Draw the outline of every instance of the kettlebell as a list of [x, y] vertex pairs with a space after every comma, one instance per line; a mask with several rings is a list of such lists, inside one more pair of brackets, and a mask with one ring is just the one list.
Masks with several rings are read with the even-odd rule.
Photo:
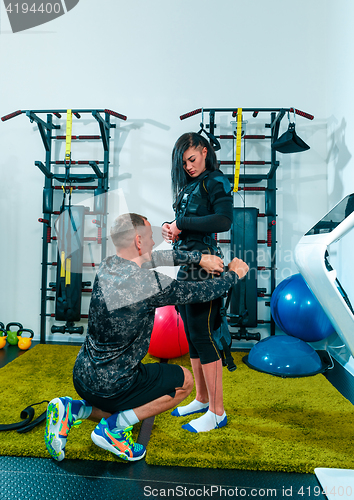
[[24, 328], [23, 327], [22, 324], [15, 322], [10, 322], [12, 323], [8, 323], [6, 327], [7, 335], [7, 340], [10, 345], [17, 345], [18, 341], [18, 336], [17, 338], [18, 331], [11, 331], [9, 327], [14, 326], [18, 327], [19, 330]]
[[[33, 338], [34, 334], [33, 330], [27, 329], [22, 328], [17, 332], [18, 346], [21, 350], [26, 350], [30, 348], [31, 344], [31, 339]], [[23, 332], [27, 332], [30, 333], [30, 337], [25, 336], [24, 338], [22, 335]]]
[[7, 339], [5, 327], [3, 324], [3, 323], [0, 322], [0, 349], [2, 349], [6, 344], [6, 339]]

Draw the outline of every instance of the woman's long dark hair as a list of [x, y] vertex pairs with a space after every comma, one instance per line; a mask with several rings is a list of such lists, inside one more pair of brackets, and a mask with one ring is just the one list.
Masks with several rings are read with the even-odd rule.
[[185, 171], [183, 167], [183, 156], [186, 150], [192, 147], [196, 148], [200, 147], [202, 150], [205, 146], [207, 148], [206, 165], [206, 170], [214, 171], [219, 168], [214, 150], [208, 140], [199, 134], [194, 132], [184, 133], [176, 142], [172, 154], [172, 166], [171, 173], [173, 197], [175, 199], [180, 190], [188, 184], [192, 180]]

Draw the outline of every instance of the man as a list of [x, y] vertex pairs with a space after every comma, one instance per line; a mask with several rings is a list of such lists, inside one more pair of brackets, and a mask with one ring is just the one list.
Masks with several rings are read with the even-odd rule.
[[200, 282], [181, 282], [149, 269], [149, 266], [198, 264], [211, 274], [222, 274], [224, 262], [217, 256], [203, 255], [199, 252], [161, 251], [151, 252], [154, 245], [151, 226], [145, 217], [135, 214], [123, 214], [116, 219], [111, 230], [111, 237], [116, 249], [116, 255], [108, 257], [101, 263], [95, 279], [90, 305], [87, 335], [75, 362], [73, 377], [75, 389], [83, 399], [75, 401], [68, 397], [54, 399], [48, 404], [45, 438], [47, 449], [53, 458], [59, 461], [64, 459], [66, 442], [69, 431], [76, 421], [86, 418], [99, 422], [91, 435], [93, 442], [100, 447], [112, 452], [124, 460], [134, 461], [143, 458], [146, 452], [145, 447], [132, 440], [132, 426], [140, 421], [173, 408], [191, 393], [194, 379], [188, 369], [177, 365], [158, 363], [144, 364], [140, 362], [147, 353], [154, 321], [155, 308], [167, 305], [176, 305], [208, 301], [224, 295], [235, 282], [246, 275], [249, 266], [236, 257], [229, 265], [229, 271], [217, 279]]

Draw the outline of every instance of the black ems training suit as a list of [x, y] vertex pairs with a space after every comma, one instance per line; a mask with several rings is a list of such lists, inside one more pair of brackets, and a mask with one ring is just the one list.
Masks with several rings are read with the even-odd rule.
[[[211, 172], [206, 170], [197, 178], [192, 180], [179, 194], [174, 205], [177, 228], [183, 231], [179, 234], [179, 239], [174, 247], [183, 250], [198, 250], [202, 252], [223, 256], [215, 241], [215, 233], [228, 231], [231, 227], [233, 214], [233, 200], [230, 183], [220, 170]], [[199, 358], [203, 365], [220, 359], [220, 353], [212, 337], [212, 333], [220, 324], [220, 309], [222, 302], [222, 298], [214, 299], [210, 298], [209, 302], [204, 302], [182, 305], [178, 307], [182, 317], [189, 345], [191, 358]], [[211, 279], [221, 279], [209, 274], [196, 264], [181, 266], [176, 279], [183, 281], [199, 281]]]

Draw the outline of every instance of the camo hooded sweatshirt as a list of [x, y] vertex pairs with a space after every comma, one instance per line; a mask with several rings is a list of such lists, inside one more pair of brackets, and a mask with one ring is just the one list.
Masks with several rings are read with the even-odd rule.
[[[138, 365], [147, 354], [154, 322], [155, 309], [163, 306], [207, 302], [223, 295], [237, 282], [237, 275], [231, 271], [224, 273], [222, 277], [198, 282], [178, 281], [166, 275], [148, 268], [140, 268], [136, 263], [114, 255], [102, 260], [95, 279], [90, 304], [87, 335], [75, 363], [73, 374], [75, 379], [82, 388], [96, 396], [105, 397], [113, 397], [128, 389], [133, 384], [138, 373]], [[166, 250], [152, 252], [152, 261], [146, 267], [153, 267], [173, 265], [198, 264], [202, 255], [199, 251], [187, 252]]]

